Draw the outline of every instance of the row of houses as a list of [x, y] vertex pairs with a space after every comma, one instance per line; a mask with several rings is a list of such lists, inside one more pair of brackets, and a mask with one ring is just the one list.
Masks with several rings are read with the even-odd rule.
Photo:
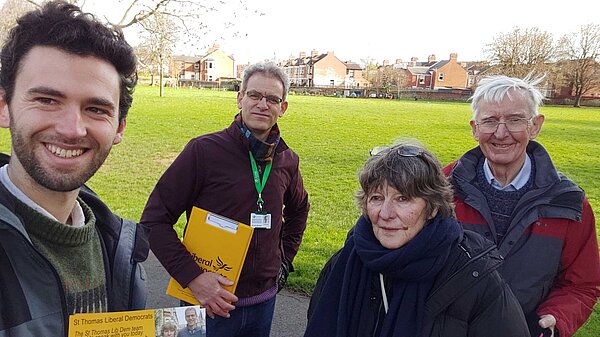
[[[290, 78], [290, 82], [293, 86], [363, 88], [370, 87], [371, 83], [363, 76], [363, 69], [356, 63], [349, 61], [344, 62], [335, 56], [333, 50], [322, 54], [313, 49], [309, 56], [302, 51], [297, 58], [291, 57], [279, 64]], [[213, 45], [205, 55], [197, 57], [183, 56], [175, 56], [170, 75], [180, 81], [190, 81], [215, 82], [219, 80], [241, 78], [244, 70], [249, 65], [237, 65], [237, 72], [234, 71], [234, 58], [222, 51], [218, 45]], [[431, 55], [427, 62], [418, 63], [414, 57], [410, 63], [403, 63], [397, 59], [395, 64], [389, 64], [385, 60], [383, 67], [401, 68], [407, 72], [407, 76], [411, 79], [408, 87], [436, 89], [442, 87], [469, 88], [469, 83], [467, 70], [457, 62], [457, 54], [452, 53], [449, 60], [435, 61], [435, 56]]]
[[[364, 92], [375, 85], [366, 78], [374, 78], [370, 72], [382, 72], [386, 70], [393, 70], [398, 77], [396, 84], [398, 90], [402, 89], [415, 90], [427, 89], [437, 91], [447, 89], [458, 91], [471, 89], [476, 82], [477, 77], [483, 69], [482, 62], [459, 62], [457, 53], [451, 53], [447, 59], [437, 60], [435, 55], [429, 55], [426, 61], [420, 62], [415, 56], [407, 63], [398, 58], [393, 64], [384, 59], [383, 64], [374, 69], [364, 70], [356, 63], [349, 61], [342, 61], [331, 51], [320, 53], [315, 49], [308, 54], [304, 52], [299, 53], [297, 57], [291, 56], [278, 63], [288, 76], [293, 87], [316, 88], [342, 88]], [[235, 59], [221, 50], [219, 45], [214, 44], [203, 56], [194, 57], [184, 56], [175, 56], [170, 72], [172, 78], [177, 79], [179, 85], [184, 85], [188, 83], [239, 83], [245, 69], [249, 64], [235, 66]], [[591, 94], [600, 97], [600, 91]]]

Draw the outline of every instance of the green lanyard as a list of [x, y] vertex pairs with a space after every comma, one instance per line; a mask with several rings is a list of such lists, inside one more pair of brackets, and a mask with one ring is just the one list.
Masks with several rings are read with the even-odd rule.
[[265, 186], [271, 170], [272, 165], [272, 161], [268, 162], [265, 168], [262, 181], [261, 180], [257, 165], [255, 160], [251, 152], [249, 152], [252, 169], [254, 180], [255, 185], [258, 195], [257, 203], [259, 212], [262, 212], [262, 208], [264, 201], [262, 198], [262, 192]]

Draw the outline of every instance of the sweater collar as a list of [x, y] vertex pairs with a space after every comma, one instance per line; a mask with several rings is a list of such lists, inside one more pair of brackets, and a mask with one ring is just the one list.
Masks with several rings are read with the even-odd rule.
[[71, 246], [78, 246], [88, 242], [95, 236], [96, 219], [91, 209], [80, 199], [78, 199], [83, 211], [86, 221], [84, 225], [80, 227], [68, 226], [54, 219], [50, 218], [29, 206], [25, 203], [15, 198], [15, 211], [22, 219], [23, 224], [26, 230], [30, 235], [40, 237], [58, 245]]

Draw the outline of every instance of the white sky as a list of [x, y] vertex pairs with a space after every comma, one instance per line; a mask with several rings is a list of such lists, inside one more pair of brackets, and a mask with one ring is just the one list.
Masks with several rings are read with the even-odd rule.
[[[321, 53], [333, 51], [340, 60], [358, 62], [369, 58], [381, 63], [385, 58], [393, 62], [398, 58], [407, 61], [413, 56], [424, 62], [431, 53], [439, 60], [448, 59], [450, 53], [457, 52], [459, 61], [484, 60], [483, 48], [499, 34], [509, 32], [515, 27], [528, 28], [535, 27], [553, 34], [556, 39], [567, 33], [578, 31], [581, 25], [589, 23], [600, 24], [600, 0], [432, 0], [426, 1], [376, 0], [245, 0], [248, 7], [265, 15], [247, 13], [236, 21], [238, 36], [234, 37], [232, 31], [222, 30], [219, 24], [213, 24], [212, 33], [207, 33], [201, 47], [218, 43], [223, 51], [234, 56], [236, 63], [254, 62], [272, 58], [281, 59], [304, 52], [308, 54], [314, 49]], [[87, 0], [85, 9], [110, 18], [121, 4], [116, 0]], [[138, 44], [136, 31], [129, 29], [125, 33], [132, 44]], [[195, 51], [178, 49], [187, 54], [204, 54], [205, 49]], [[226, 0], [233, 6], [239, 5], [239, 0]]]

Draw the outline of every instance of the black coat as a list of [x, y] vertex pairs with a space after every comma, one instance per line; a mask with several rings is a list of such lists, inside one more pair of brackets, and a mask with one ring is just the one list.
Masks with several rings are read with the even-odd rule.
[[[423, 336], [465, 337], [470, 336], [501, 337], [530, 337], [529, 331], [520, 305], [507, 285], [496, 271], [502, 263], [502, 259], [493, 243], [473, 232], [465, 231], [463, 240], [452, 249], [446, 265], [438, 275], [424, 305], [426, 309]], [[374, 278], [372, 284], [369, 316], [362, 319], [358, 336], [377, 336], [385, 314], [378, 276]], [[338, 259], [338, 251], [326, 264], [322, 270], [309, 305], [308, 316], [309, 321], [317, 302], [322, 295], [323, 287], [331, 269]], [[386, 281], [386, 290], [389, 297], [393, 296], [390, 289]]]

